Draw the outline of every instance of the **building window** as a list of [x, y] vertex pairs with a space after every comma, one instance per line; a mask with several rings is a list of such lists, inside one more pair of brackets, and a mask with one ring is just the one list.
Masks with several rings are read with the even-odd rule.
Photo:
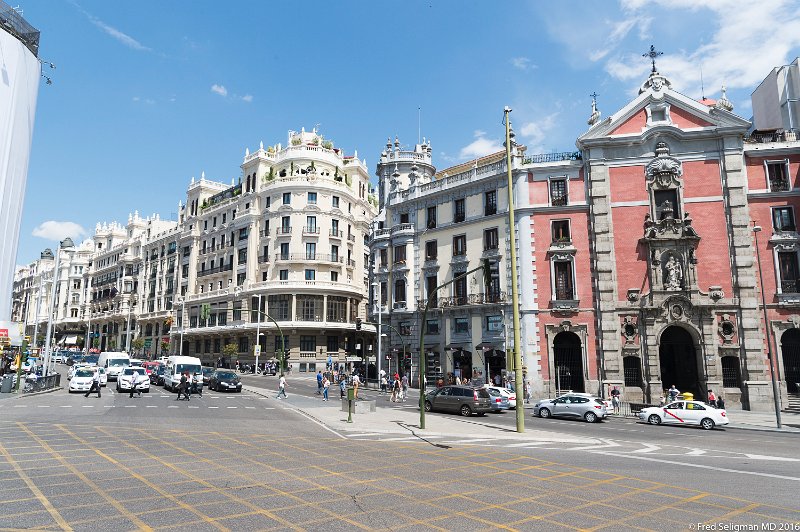
[[282, 197], [282, 201], [284, 205], [290, 205], [291, 203], [291, 193], [289, 192], [285, 192]]
[[778, 257], [781, 293], [800, 293], [800, 268], [798, 268], [798, 257], [796, 251], [788, 251], [786, 252], [778, 251]]
[[239, 241], [245, 240], [249, 237], [248, 236], [249, 231], [247, 227], [239, 229], [238, 237]]
[[388, 259], [387, 258], [388, 254], [386, 249], [380, 249], [379, 252], [379, 264], [382, 268], [387, 266]]
[[289, 244], [287, 243], [281, 243], [280, 248], [280, 259], [283, 260], [288, 260], [289, 258]]
[[246, 272], [242, 272], [244, 273], [238, 273], [237, 276], [237, 286], [242, 286], [244, 283], [246, 279]]
[[245, 336], [242, 336], [238, 338], [238, 350], [240, 353], [244, 353], [248, 352], [249, 348], [249, 338]]
[[291, 303], [291, 295], [270, 295], [268, 298], [268, 313], [277, 321], [281, 320], [286, 322], [289, 318]]
[[454, 318], [454, 329], [453, 327], [454, 334], [469, 334], [469, 318], [462, 317], [460, 318]]
[[498, 249], [499, 245], [498, 228], [492, 228], [484, 230], [484, 250], [494, 250]]
[[323, 296], [309, 295], [297, 295], [297, 319], [300, 321], [312, 321], [319, 322], [323, 321], [324, 313], [323, 300], [324, 302]]
[[553, 265], [554, 284], [555, 300], [574, 300], [574, 286], [572, 268], [572, 261], [555, 261]]
[[283, 270], [279, 270], [279, 280], [288, 281], [288, 276], [289, 270], [287, 269], [281, 269]]
[[425, 245], [425, 260], [436, 260], [438, 255], [438, 248], [436, 239], [431, 241], [427, 241]]
[[571, 242], [570, 221], [568, 220], [554, 220], [551, 225], [552, 235], [552, 241], [564, 243]]
[[467, 243], [466, 239], [466, 235], [459, 235], [454, 237], [453, 238], [453, 256], [462, 256], [466, 254], [466, 247]]
[[654, 192], [655, 220], [662, 220], [671, 218], [678, 219], [681, 217], [679, 209], [677, 190], [671, 189], [667, 190], [659, 190]]
[[777, 207], [772, 209], [773, 221], [773, 226], [775, 231], [796, 231], [793, 215], [793, 211], [792, 207]]
[[439, 319], [434, 319], [432, 320], [426, 320], [426, 334], [439, 334], [440, 329], [439, 326]]
[[290, 348], [290, 344], [289, 337], [277, 335], [276, 334], [274, 342], [274, 349], [276, 353], [280, 353], [282, 351], [288, 351]]
[[340, 198], [337, 196], [332, 196], [332, 207], [335, 208], [339, 208], [340, 202]]
[[432, 206], [427, 208], [427, 214], [426, 227], [429, 229], [435, 228], [437, 223], [436, 214], [437, 210], [437, 206]]
[[642, 372], [640, 360], [638, 357], [632, 356], [623, 357], [623, 363], [624, 385], [632, 387], [640, 387], [642, 384]]
[[305, 280], [307, 281], [311, 281], [315, 280], [315, 270], [313, 269], [305, 269]]
[[493, 333], [501, 333], [503, 330], [503, 319], [502, 315], [491, 315], [486, 317], [486, 331]]
[[741, 386], [739, 362], [738, 357], [730, 356], [721, 357], [721, 361], [723, 380], [723, 388], [738, 388]]
[[437, 293], [438, 280], [436, 275], [426, 276], [426, 295], [430, 303], [429, 308], [435, 308], [438, 306]]
[[394, 299], [395, 303], [402, 303], [403, 306], [405, 306], [406, 298], [406, 284], [405, 280], [396, 280], [395, 283]]
[[490, 191], [485, 193], [484, 208], [484, 213], [486, 216], [493, 215], [497, 213], [497, 195], [496, 191]]
[[406, 259], [406, 245], [399, 245], [394, 247], [393, 252], [394, 264], [405, 263]]
[[454, 201], [454, 210], [453, 219], [454, 223], [464, 222], [465, 218], [465, 199], [461, 198], [463, 199], [458, 199]]
[[244, 264], [247, 260], [247, 248], [243, 248], [238, 250], [238, 260], [239, 264]]
[[327, 336], [327, 353], [337, 353], [339, 350], [339, 336]]
[[316, 336], [310, 335], [300, 335], [300, 352], [316, 352]]
[[467, 284], [467, 276], [462, 274], [464, 272], [454, 272], [455, 278], [453, 283], [454, 297], [455, 301], [454, 302], [455, 305], [464, 305], [468, 303]]
[[331, 271], [330, 274], [330, 278], [331, 282], [338, 282], [338, 277], [339, 273], [335, 271]]
[[316, 260], [316, 243], [312, 242], [307, 242], [305, 247], [306, 247], [305, 259], [308, 260]]
[[401, 224], [405, 224], [409, 223], [409, 214], [407, 213], [402, 213], [400, 216], [400, 222]]
[[568, 202], [567, 182], [566, 178], [559, 178], [557, 179], [551, 179], [549, 183], [550, 201], [551, 206], [566, 206]]
[[315, 192], [308, 192], [308, 204], [316, 204], [317, 202], [317, 193]]
[[787, 191], [791, 189], [788, 177], [789, 175], [787, 159], [782, 161], [765, 161], [766, 172], [770, 191]]
[[345, 323], [347, 319], [347, 298], [338, 296], [328, 296], [327, 301], [327, 321], [341, 323]]
[[319, 232], [317, 226], [317, 221], [316, 216], [307, 216], [307, 221], [306, 225], [305, 232], [309, 234], [316, 234]]
[[339, 246], [337, 245], [332, 245], [331, 248], [331, 256], [330, 258], [332, 262], [338, 262], [339, 258]]

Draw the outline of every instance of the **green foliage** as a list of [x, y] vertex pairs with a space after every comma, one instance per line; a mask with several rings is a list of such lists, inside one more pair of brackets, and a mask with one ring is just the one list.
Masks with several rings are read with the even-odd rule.
[[136, 350], [140, 350], [144, 348], [145, 344], [145, 340], [140, 337], [138, 337], [131, 341], [131, 346]]
[[238, 353], [238, 345], [233, 343], [229, 343], [222, 347], [222, 355], [229, 359], [233, 359]]
[[332, 149], [333, 145], [334, 144], [330, 141], [325, 141], [322, 143], [322, 147], [326, 149]]
[[210, 316], [211, 312], [211, 306], [208, 304], [203, 304], [201, 307], [200, 316], [203, 320], [207, 320]]
[[168, 352], [170, 344], [168, 341], [162, 341], [161, 344], [161, 350], [162, 354]]
[[291, 140], [292, 147], [293, 146], [297, 146], [301, 144], [301, 139], [298, 137], [293, 137]]
[[273, 180], [275, 177], [274, 167], [270, 167], [269, 173], [267, 174], [266, 179], [269, 181]]

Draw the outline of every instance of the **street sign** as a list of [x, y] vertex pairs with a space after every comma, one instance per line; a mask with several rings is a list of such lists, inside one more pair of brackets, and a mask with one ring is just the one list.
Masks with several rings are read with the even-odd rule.
[[152, 345], [152, 340], [151, 338], [147, 338], [146, 340], [145, 338], [144, 347], [146, 348], [150, 348]]
[[254, 346], [254, 356], [256, 357], [260, 357], [261, 353], [261, 346], [257, 344], [257, 345]]

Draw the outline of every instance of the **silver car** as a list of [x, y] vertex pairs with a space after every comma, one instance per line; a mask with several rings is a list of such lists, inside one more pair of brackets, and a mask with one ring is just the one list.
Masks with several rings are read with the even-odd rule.
[[487, 387], [486, 389], [490, 396], [490, 404], [493, 411], [502, 411], [510, 408], [510, 404], [509, 397], [501, 392], [499, 388], [493, 387]]
[[555, 417], [582, 419], [590, 423], [600, 421], [608, 416], [607, 408], [604, 401], [600, 398], [583, 394], [567, 394], [554, 399], [547, 399], [537, 402], [534, 407], [534, 415], [544, 418]]

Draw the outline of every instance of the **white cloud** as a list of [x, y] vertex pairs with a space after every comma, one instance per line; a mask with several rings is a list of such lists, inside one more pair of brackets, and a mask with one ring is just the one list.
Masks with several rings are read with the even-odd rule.
[[98, 19], [97, 18], [87, 14], [89, 18], [90, 22], [115, 39], [124, 45], [132, 49], [142, 51], [151, 51], [151, 49], [143, 45], [138, 41], [132, 37], [122, 32]]
[[211, 87], [211, 91], [224, 97], [226, 97], [228, 93], [227, 89], [224, 86], [220, 85], [214, 84]]
[[251, 103], [253, 100], [253, 96], [249, 94], [247, 94], [243, 96], [240, 98], [244, 101], [248, 103]]
[[33, 230], [31, 235], [53, 241], [60, 241], [69, 236], [75, 240], [87, 234], [86, 230], [77, 223], [66, 221], [58, 221], [50, 220], [42, 223]]
[[491, 154], [504, 149], [502, 141], [498, 139], [490, 139], [485, 137], [486, 133], [483, 131], [477, 130], [474, 132], [475, 140], [460, 150], [459, 155], [459, 159], [471, 159]]
[[[723, 84], [731, 88], [751, 88], [760, 82], [773, 67], [786, 64], [793, 58], [788, 56], [800, 43], [800, 4], [793, 0], [778, 0], [766, 2], [737, 3], [735, 7], [722, 0], [655, 0], [651, 2], [640, 0], [624, 0], [623, 7], [631, 11], [652, 11], [654, 3], [660, 4], [663, 8], [693, 12], [711, 12], [701, 14], [703, 19], [715, 29], [709, 39], [695, 49], [666, 54], [657, 60], [656, 64], [659, 71], [671, 80], [675, 89], [689, 95], [700, 94], [700, 68], [702, 67], [705, 88], [711, 88], [714, 94]], [[606, 65], [607, 73], [620, 80], [643, 79], [648, 70], [637, 53], [610, 59]]]
[[518, 131], [521, 138], [521, 144], [526, 144], [528, 153], [543, 153], [548, 151], [545, 145], [548, 135], [556, 126], [556, 120], [558, 116], [558, 112], [553, 113], [535, 121], [524, 122]]
[[526, 57], [515, 57], [510, 60], [513, 67], [517, 69], [522, 71], [531, 70], [538, 68], [537, 65], [531, 63], [530, 59]]

